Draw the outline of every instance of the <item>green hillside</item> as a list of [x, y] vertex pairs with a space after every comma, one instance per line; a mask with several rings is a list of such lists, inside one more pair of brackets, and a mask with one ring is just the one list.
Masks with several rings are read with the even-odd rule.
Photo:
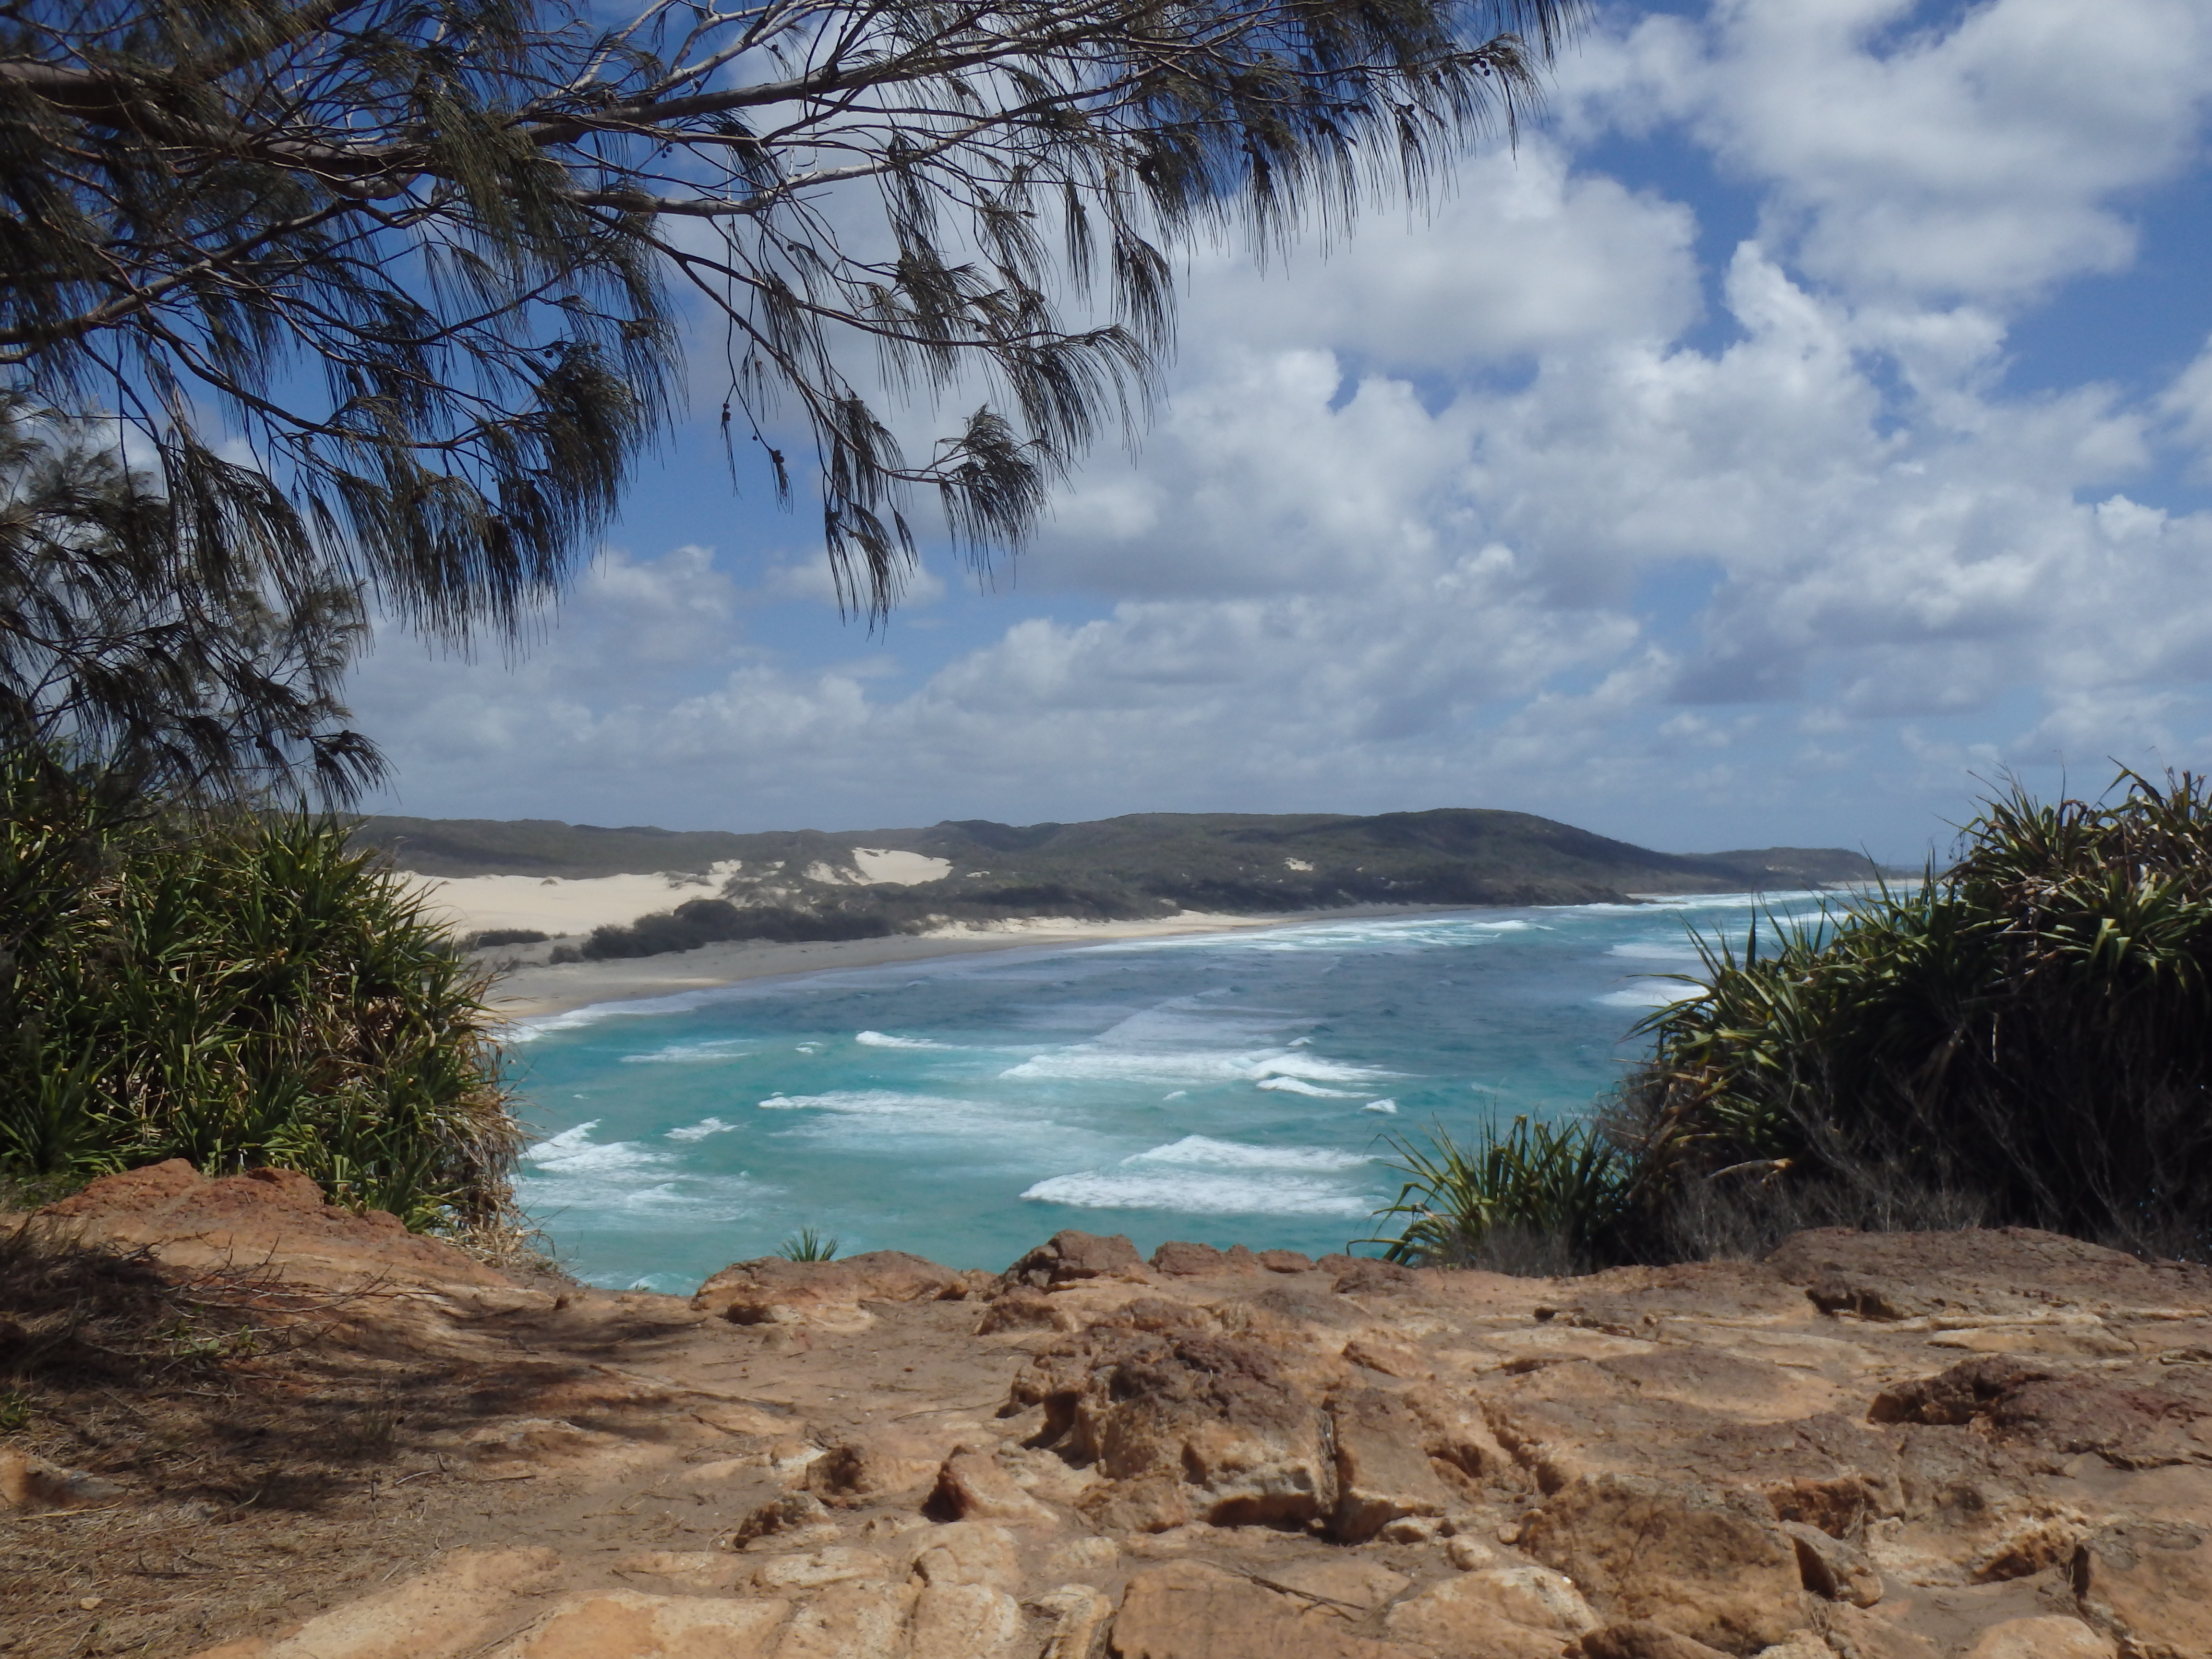
[[[1528, 814], [1474, 808], [1376, 815], [1134, 814], [1103, 821], [1013, 826], [985, 820], [946, 821], [924, 829], [732, 833], [513, 822], [369, 817], [355, 830], [356, 842], [386, 848], [399, 867], [436, 876], [523, 873], [571, 878], [622, 873], [697, 872], [736, 864], [720, 899], [696, 900], [631, 929], [599, 929], [587, 954], [640, 955], [727, 939], [852, 937], [910, 931], [945, 922], [1038, 915], [1129, 920], [1191, 910], [1250, 914], [1370, 904], [1507, 905], [1621, 902], [1633, 895], [1794, 889], [1867, 880], [1877, 872], [1865, 856], [1839, 849], [1771, 848], [1690, 855], [1662, 854]], [[854, 849], [915, 853], [950, 863], [943, 876], [910, 885], [871, 884]]]

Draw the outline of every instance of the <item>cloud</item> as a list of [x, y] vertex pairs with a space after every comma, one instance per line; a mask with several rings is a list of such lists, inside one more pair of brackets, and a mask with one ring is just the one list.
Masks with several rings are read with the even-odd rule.
[[[2212, 514], [2160, 504], [2165, 444], [2212, 456], [2212, 349], [2148, 402], [2097, 383], [2023, 395], [2004, 387], [2009, 333], [2065, 276], [2126, 265], [2135, 201], [2193, 153], [2211, 75], [2204, 21], [2166, 0], [2115, 0], [2090, 21], [2039, 0], [1996, 0], [1930, 26], [1907, 5], [1845, 0], [1725, 0], [1700, 18], [1649, 17], [1600, 36], [1569, 72], [1560, 133], [1470, 164], [1432, 219], [1369, 221], [1346, 247], [1264, 275], [1224, 252], [1194, 259], [1171, 393], [1136, 461], [1108, 451], [1069, 483], [1041, 538], [993, 595], [923, 586], [933, 632], [823, 636], [821, 564], [775, 552], [750, 577], [741, 549], [607, 559], [546, 646], [514, 674], [385, 652], [363, 676], [362, 701], [416, 799], [445, 811], [536, 811], [684, 823], [873, 825], [979, 814], [1024, 820], [1151, 809], [1363, 810], [1456, 803], [1523, 805], [1668, 845], [1883, 837], [1908, 857], [1978, 770], [2123, 756], [2197, 763], [2212, 755]], [[1590, 168], [1624, 135], [1679, 132], [1738, 184], [1722, 216], [1708, 185], [1635, 188]], [[1759, 227], [1701, 270], [1698, 240], [1717, 217]]]

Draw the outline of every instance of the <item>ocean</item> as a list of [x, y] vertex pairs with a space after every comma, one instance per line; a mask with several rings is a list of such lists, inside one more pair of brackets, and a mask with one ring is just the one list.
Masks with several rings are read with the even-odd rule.
[[511, 1053], [525, 1116], [542, 1138], [526, 1152], [518, 1194], [569, 1269], [592, 1285], [684, 1292], [729, 1262], [768, 1254], [804, 1226], [836, 1238], [842, 1254], [890, 1247], [956, 1266], [999, 1268], [1061, 1227], [1129, 1234], [1145, 1252], [1170, 1237], [1325, 1253], [1373, 1234], [1372, 1212], [1396, 1194], [1390, 1137], [1579, 1114], [1616, 1083], [1642, 1050], [1627, 1035], [1697, 964], [1689, 929], [1741, 938], [1755, 907], [1811, 914], [1818, 900], [1800, 894], [1333, 919], [1218, 935], [998, 952], [780, 980], [582, 1009], [524, 1026]]

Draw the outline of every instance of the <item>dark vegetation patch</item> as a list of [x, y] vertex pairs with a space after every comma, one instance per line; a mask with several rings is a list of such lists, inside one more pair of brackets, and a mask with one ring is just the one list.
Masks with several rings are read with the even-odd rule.
[[1594, 1266], [1763, 1252], [1795, 1231], [1825, 1224], [1883, 1231], [1984, 1225], [2039, 1227], [2152, 1256], [2212, 1260], [2212, 790], [2186, 773], [2160, 783], [2125, 773], [2107, 800], [2039, 804], [2017, 792], [1990, 802], [1961, 835], [1955, 862], [1920, 882], [1838, 901], [1811, 925], [1763, 920], [1741, 941], [1701, 939], [1698, 993], [1646, 1018], [1653, 1055], [1592, 1122], [1553, 1129], [1520, 1124], [1461, 1146], [1443, 1134], [1400, 1147], [1407, 1186], [1390, 1214], [1404, 1231], [1389, 1242], [1397, 1260], [1488, 1262], [1503, 1255]]
[[146, 795], [109, 789], [21, 753], [0, 761], [0, 1180], [64, 1186], [102, 1170], [182, 1158], [210, 1174], [264, 1164], [305, 1171], [340, 1203], [388, 1210], [414, 1226], [495, 1227], [508, 1219], [507, 1173], [521, 1137], [500, 1077], [493, 1023], [480, 1002], [488, 981], [372, 853], [349, 849], [343, 826], [307, 815], [184, 813]]

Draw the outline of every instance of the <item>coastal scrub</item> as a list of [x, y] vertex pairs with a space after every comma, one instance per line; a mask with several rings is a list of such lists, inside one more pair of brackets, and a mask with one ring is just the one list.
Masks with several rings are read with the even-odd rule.
[[481, 1002], [488, 976], [459, 955], [445, 931], [374, 855], [348, 850], [343, 824], [307, 814], [185, 815], [17, 755], [0, 763], [0, 1174], [35, 1182], [179, 1157], [211, 1173], [266, 1163], [307, 1172], [341, 1203], [389, 1210], [413, 1226], [484, 1226], [509, 1213], [507, 1176], [522, 1136], [500, 1078], [494, 1021]]

